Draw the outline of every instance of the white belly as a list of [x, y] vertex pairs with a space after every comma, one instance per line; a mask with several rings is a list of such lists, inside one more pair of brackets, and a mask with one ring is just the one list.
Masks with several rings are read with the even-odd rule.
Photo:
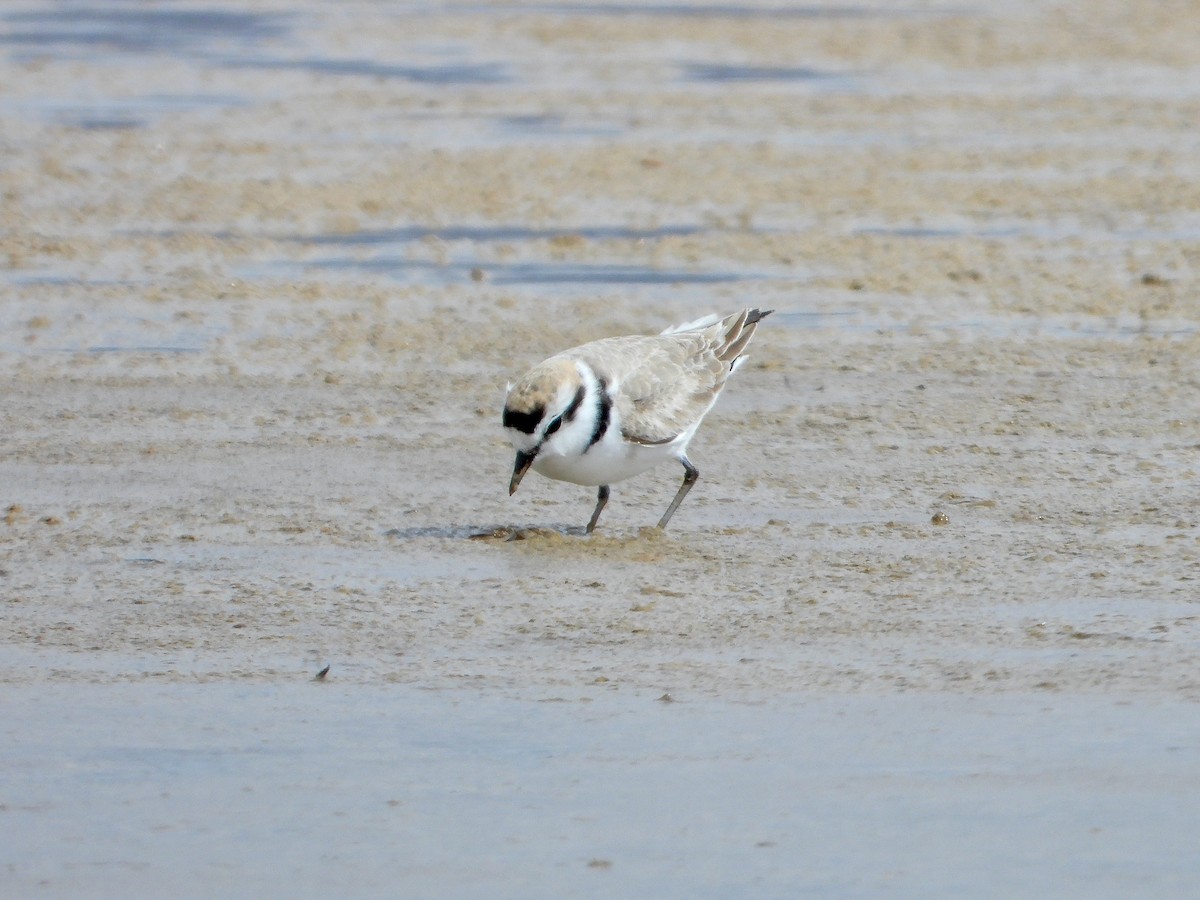
[[627, 443], [619, 439], [612, 441], [602, 441], [592, 446], [583, 455], [559, 455], [543, 452], [534, 460], [533, 469], [546, 477], [582, 485], [603, 485], [612, 484], [642, 473], [665, 461], [678, 458], [686, 448], [686, 442], [677, 441], [660, 445], [646, 445]]

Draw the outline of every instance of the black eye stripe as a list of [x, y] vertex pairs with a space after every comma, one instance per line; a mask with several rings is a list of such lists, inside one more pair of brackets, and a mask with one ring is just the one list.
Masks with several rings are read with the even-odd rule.
[[544, 437], [548, 437], [558, 431], [564, 422], [569, 422], [573, 421], [581, 405], [585, 395], [585, 389], [581, 386], [577, 391], [571, 402], [561, 415], [554, 418], [547, 427], [544, 433]]
[[[506, 408], [503, 412], [502, 420], [504, 427], [514, 429], [530, 435], [534, 433], [545, 415], [545, 407], [538, 406], [526, 413], [519, 412]], [[571, 402], [561, 415], [552, 420], [546, 429], [545, 436], [549, 436], [558, 430], [564, 421], [569, 422], [573, 421], [581, 406], [585, 396], [585, 389], [581, 386], [575, 394]]]

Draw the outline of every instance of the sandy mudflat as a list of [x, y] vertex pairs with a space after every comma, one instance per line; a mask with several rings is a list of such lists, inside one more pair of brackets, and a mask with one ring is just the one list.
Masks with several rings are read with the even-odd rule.
[[[1200, 3], [734, 4], [12, 3], [0, 13], [0, 430], [0, 829], [22, 837], [0, 852], [0, 895], [161, 897], [181, 871], [196, 895], [563, 896], [1167, 896], [1200, 879], [1200, 256]], [[702, 477], [665, 534], [651, 530], [682, 477], [673, 465], [617, 486], [595, 536], [576, 536], [594, 504], [592, 491], [531, 476], [508, 498], [512, 458], [497, 421], [506, 382], [558, 348], [751, 305], [777, 309], [690, 449]], [[524, 541], [471, 538], [530, 528]]]

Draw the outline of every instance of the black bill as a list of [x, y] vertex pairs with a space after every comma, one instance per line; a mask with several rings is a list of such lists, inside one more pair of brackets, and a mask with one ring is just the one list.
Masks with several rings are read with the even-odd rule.
[[512, 477], [510, 481], [509, 492], [510, 496], [516, 491], [521, 481], [533, 462], [536, 454], [527, 453], [518, 451], [516, 455]]

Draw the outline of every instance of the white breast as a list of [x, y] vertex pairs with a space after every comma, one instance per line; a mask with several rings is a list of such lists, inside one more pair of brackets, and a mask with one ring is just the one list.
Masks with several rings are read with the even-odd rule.
[[544, 451], [539, 454], [533, 465], [534, 470], [547, 477], [582, 485], [601, 485], [612, 484], [642, 473], [668, 460], [677, 459], [685, 450], [691, 432], [667, 444], [647, 445], [628, 442], [622, 438], [618, 421], [613, 423], [603, 439], [587, 449], [586, 453], [561, 455]]

